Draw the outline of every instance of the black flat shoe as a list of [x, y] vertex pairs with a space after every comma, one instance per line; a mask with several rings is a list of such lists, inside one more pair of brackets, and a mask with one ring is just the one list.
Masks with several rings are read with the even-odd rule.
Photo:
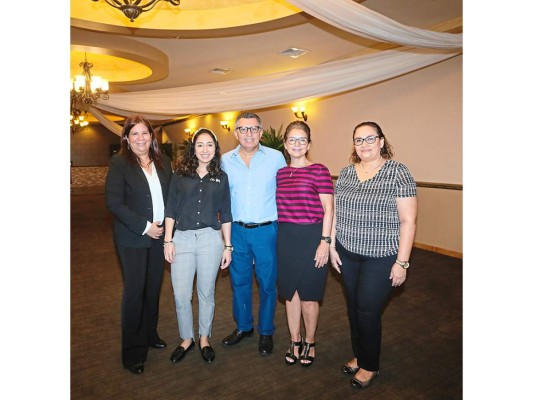
[[285, 355], [285, 363], [290, 366], [296, 364], [297, 361], [299, 357], [295, 355], [295, 347], [301, 348], [302, 344], [302, 338], [297, 342], [291, 341], [290, 344], [289, 350]]
[[360, 389], [366, 389], [373, 381], [379, 375], [379, 371], [375, 371], [370, 379], [366, 381], [361, 381], [355, 377], [351, 380], [351, 384], [353, 388]]
[[341, 367], [341, 371], [346, 374], [353, 375], [351, 376], [355, 375], [360, 368], [359, 366], [352, 368], [346, 364]]
[[[314, 361], [314, 356], [309, 356], [310, 348], [315, 347], [315, 343], [309, 343], [305, 341], [303, 343], [303, 350], [301, 354], [300, 361], [301, 366], [304, 367], [308, 367], [312, 365]], [[302, 360], [309, 361], [308, 363], [302, 363]]]
[[209, 345], [205, 346], [201, 349], [201, 345], [199, 342], [199, 347], [203, 360], [208, 363], [213, 363], [215, 359], [215, 352], [213, 348]]
[[127, 366], [127, 368], [128, 370], [135, 374], [139, 374], [143, 373], [144, 369], [144, 363], [140, 362], [141, 363], [137, 363]]
[[195, 344], [194, 340], [193, 339], [190, 345], [189, 345], [187, 349], [186, 349], [180, 345], [172, 352], [170, 359], [173, 363], [176, 363], [184, 358], [187, 352], [194, 348]]
[[251, 330], [247, 331], [243, 331], [236, 329], [229, 335], [222, 340], [222, 344], [225, 346], [229, 346], [234, 345], [238, 343], [243, 339], [248, 336], [252, 336], [254, 329], [252, 328]]
[[160, 339], [158, 339], [155, 343], [151, 344], [150, 345], [151, 348], [158, 349], [162, 349], [166, 347], [167, 345], [167, 344], [164, 340]]
[[272, 335], [260, 335], [259, 346], [258, 345], [260, 355], [265, 356], [266, 356], [272, 353], [273, 349], [273, 339]]

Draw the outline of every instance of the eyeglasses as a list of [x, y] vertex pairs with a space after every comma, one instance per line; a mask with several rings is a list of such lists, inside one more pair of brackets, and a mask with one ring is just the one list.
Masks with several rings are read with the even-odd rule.
[[239, 132], [243, 135], [245, 135], [249, 132], [252, 134], [257, 134], [261, 129], [261, 127], [259, 126], [252, 126], [250, 127], [243, 126], [239, 127], [236, 127], [235, 130]]
[[374, 135], [376, 136], [368, 136], [364, 138], [355, 138], [353, 139], [353, 143], [357, 146], [359, 146], [363, 144], [363, 142], [365, 142], [369, 144], [373, 144], [379, 137], [379, 135]]
[[287, 140], [288, 144], [293, 145], [294, 145], [298, 142], [300, 145], [304, 145], [308, 144], [308, 139], [305, 137], [298, 137], [300, 138], [294, 137], [289, 137]]

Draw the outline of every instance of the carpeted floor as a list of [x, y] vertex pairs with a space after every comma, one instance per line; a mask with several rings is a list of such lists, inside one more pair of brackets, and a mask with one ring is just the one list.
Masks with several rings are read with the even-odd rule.
[[[188, 353], [184, 360], [174, 365], [169, 360], [171, 352], [180, 343], [168, 265], [166, 265], [161, 297], [159, 334], [169, 345], [164, 350], [150, 350], [143, 375], [135, 375], [122, 368], [120, 356], [120, 306], [122, 286], [119, 263], [114, 250], [111, 227], [112, 217], [105, 207], [105, 197], [100, 189], [71, 192], [71, 399], [181, 399], [277, 399], [364, 399], [449, 400], [462, 398], [462, 260], [418, 249], [413, 250], [407, 283], [395, 292], [383, 314], [383, 335], [380, 377], [366, 391], [356, 391], [350, 387], [350, 377], [341, 373], [340, 366], [351, 357], [348, 321], [342, 287], [337, 273], [330, 269], [316, 340], [316, 362], [309, 368], [285, 365], [284, 358], [289, 340], [284, 303], [278, 302], [276, 310], [276, 331], [274, 353], [266, 358], [258, 354], [258, 333], [234, 347], [224, 348], [219, 341], [235, 328], [231, 308], [232, 297], [228, 271], [219, 273], [216, 289], [216, 308], [211, 343], [216, 352], [215, 364], [205, 365], [198, 350]], [[254, 315], [257, 315], [258, 293], [254, 287]], [[194, 297], [193, 306], [197, 325], [197, 301]]]

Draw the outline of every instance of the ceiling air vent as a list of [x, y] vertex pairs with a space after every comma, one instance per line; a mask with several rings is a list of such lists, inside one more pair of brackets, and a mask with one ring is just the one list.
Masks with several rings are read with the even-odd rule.
[[280, 53], [282, 55], [287, 56], [293, 58], [297, 58], [304, 54], [305, 54], [309, 51], [308, 50], [292, 47], [290, 48], [285, 50]]

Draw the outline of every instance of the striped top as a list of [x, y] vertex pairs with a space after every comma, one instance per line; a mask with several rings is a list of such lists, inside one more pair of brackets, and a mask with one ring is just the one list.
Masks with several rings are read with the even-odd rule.
[[350, 252], [371, 257], [383, 257], [397, 254], [399, 246], [400, 224], [396, 199], [403, 197], [416, 197], [416, 184], [414, 180], [406, 166], [393, 160], [387, 160], [374, 177], [363, 182], [359, 181], [354, 165], [351, 165], [342, 169], [335, 187], [336, 239]]
[[277, 173], [277, 178], [276, 200], [278, 215], [278, 222], [286, 222], [298, 224], [315, 224], [323, 221], [324, 211], [320, 199], [319, 194], [329, 194], [333, 195], [333, 185], [331, 176], [327, 167], [322, 164], [316, 163], [305, 167], [299, 168], [293, 168], [289, 166], [280, 169]]

